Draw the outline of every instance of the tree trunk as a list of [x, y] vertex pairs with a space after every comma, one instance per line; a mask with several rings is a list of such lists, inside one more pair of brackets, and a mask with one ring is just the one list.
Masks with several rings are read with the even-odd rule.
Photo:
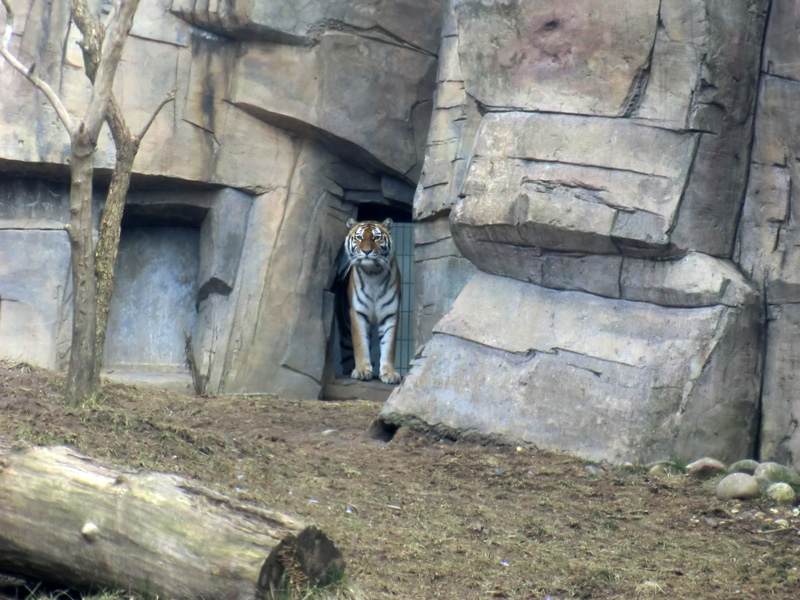
[[93, 153], [95, 146], [81, 123], [75, 132], [71, 132], [71, 148], [70, 163], [71, 175], [69, 237], [71, 245], [71, 259], [73, 290], [73, 312], [72, 339], [69, 368], [66, 383], [66, 397], [72, 401], [81, 401], [91, 397], [95, 393], [99, 379], [95, 371], [96, 309], [96, 290], [92, 217], [92, 203]]
[[[114, 3], [113, 15], [105, 25], [92, 15], [86, 0], [70, 0], [72, 17], [85, 37], [82, 41], [86, 72], [93, 84], [91, 97], [83, 118], [76, 124], [59, 97], [48, 84], [35, 75], [35, 65], [28, 68], [7, 49], [13, 33], [14, 13], [9, 0], [1, 0], [6, 13], [5, 31], [0, 46], [0, 55], [47, 97], [70, 136], [71, 145], [70, 166], [72, 179], [70, 203], [70, 221], [67, 227], [72, 249], [73, 321], [71, 353], [65, 395], [73, 402], [88, 399], [95, 393], [99, 382], [99, 365], [97, 345], [97, 286], [95, 278], [92, 227], [92, 157], [102, 125], [107, 118], [109, 102], [113, 99], [112, 88], [115, 75], [140, 0], [120, 0]], [[121, 203], [126, 193], [132, 165], [140, 140], [163, 105], [174, 98], [174, 92], [160, 105], [135, 142], [126, 170]], [[113, 100], [110, 122], [116, 141], [123, 130], [131, 137], [121, 117], [119, 106]], [[113, 266], [109, 290], [103, 289], [109, 300], [113, 286]], [[102, 342], [105, 337], [107, 310], [103, 315]], [[117, 254], [115, 246], [103, 255]]]
[[[92, 222], [92, 181], [93, 171], [92, 158], [100, 131], [106, 117], [109, 100], [112, 95], [112, 86], [124, 45], [129, 33], [140, 0], [125, 0], [115, 6], [115, 13], [105, 30], [99, 60], [94, 71], [92, 95], [83, 118], [73, 129], [64, 121], [70, 131], [71, 150], [70, 163], [72, 182], [70, 200], [70, 221], [68, 229], [72, 250], [73, 290], [73, 320], [71, 353], [66, 385], [66, 397], [74, 402], [84, 400], [93, 396], [99, 384], [99, 373], [96, 348], [97, 303]], [[74, 13], [86, 8], [85, 2], [72, 0], [71, 7]]]
[[[155, 118], [166, 103], [174, 100], [175, 89], [162, 100], [138, 135], [133, 134], [127, 124], [113, 92], [109, 99], [106, 120], [114, 140], [116, 160], [101, 220], [95, 258], [97, 293], [96, 348], [94, 372], [99, 380], [111, 301], [115, 285], [114, 270], [120, 236], [120, 227], [134, 163], [142, 140]], [[86, 0], [71, 0], [73, 19], [84, 37], [80, 44], [83, 51], [84, 67], [88, 78], [94, 83], [102, 54], [102, 45], [105, 29], [101, 21], [90, 11]]]
[[[188, 598], [249, 600], [257, 596], [271, 598], [269, 579], [297, 579], [318, 582], [332, 571], [344, 569], [341, 555], [323, 534], [281, 513], [242, 504], [176, 475], [122, 472], [102, 465], [64, 447], [15, 450], [0, 441], [0, 573], [38, 579], [73, 588], [98, 586], [169, 598]], [[286, 574], [274, 568], [276, 563], [286, 568]], [[290, 570], [305, 567], [305, 573]]]
[[102, 355], [106, 337], [109, 312], [115, 284], [114, 271], [121, 231], [121, 222], [130, 181], [132, 169], [138, 146], [134, 141], [124, 145], [117, 141], [116, 146], [117, 157], [100, 224], [95, 266], [97, 287], [97, 302], [95, 371], [98, 377], [102, 364]]
[[[97, 291], [97, 306], [94, 375], [99, 380], [111, 300], [114, 288], [114, 269], [120, 236], [120, 226], [134, 161], [140, 144], [127, 127], [120, 108], [112, 91], [109, 100], [106, 118], [114, 140], [116, 161], [100, 223], [97, 247], [95, 253], [95, 267]], [[100, 20], [90, 11], [86, 0], [71, 0], [72, 17], [84, 37], [80, 43], [83, 53], [84, 67], [87, 76], [94, 85], [101, 57], [105, 28]]]

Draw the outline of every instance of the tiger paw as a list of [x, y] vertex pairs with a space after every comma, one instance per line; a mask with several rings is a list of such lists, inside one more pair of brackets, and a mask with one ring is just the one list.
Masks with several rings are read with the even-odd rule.
[[372, 369], [368, 367], [363, 369], [355, 368], [351, 373], [351, 378], [357, 380], [368, 381], [372, 379], [373, 375]]
[[388, 384], [397, 384], [401, 382], [402, 376], [393, 369], [381, 369], [380, 378], [381, 381]]

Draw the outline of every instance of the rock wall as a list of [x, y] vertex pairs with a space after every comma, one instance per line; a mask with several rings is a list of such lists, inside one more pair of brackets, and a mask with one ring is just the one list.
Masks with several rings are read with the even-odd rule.
[[800, 112], [800, 41], [797, 37], [797, 29], [800, 25], [800, 6], [788, 0], [773, 0], [764, 48], [750, 169], [734, 258], [743, 272], [761, 292], [767, 315], [760, 445], [760, 455], [765, 459], [800, 467], [800, 393], [796, 384], [800, 358], [800, 327], [798, 307], [800, 300], [800, 255], [795, 241], [800, 233], [797, 222], [800, 182]]
[[[313, 2], [236, 0], [213, 6], [182, 0], [142, 0], [115, 82], [115, 93], [133, 130], [140, 128], [163, 97], [175, 86], [178, 98], [160, 113], [141, 146], [123, 227], [119, 290], [128, 291], [112, 306], [112, 331], [104, 357], [109, 370], [170, 371], [182, 382], [188, 373], [185, 339], [189, 336], [200, 391], [266, 393], [314, 399], [320, 394], [331, 320], [330, 288], [336, 254], [346, 231], [345, 223], [363, 204], [410, 212], [414, 187], [419, 177], [432, 105], [441, 22], [439, 5], [420, 0]], [[69, 249], [64, 226], [67, 220], [67, 136], [45, 99], [8, 66], [0, 69], [0, 254], [0, 355], [53, 368], [62, 367], [69, 344]], [[80, 113], [90, 91], [67, 1], [11, 0], [17, 17], [10, 48], [54, 87], [72, 112]], [[100, 182], [113, 164], [113, 144], [105, 130], [95, 160]], [[156, 305], [171, 297], [170, 310], [161, 312]], [[98, 1], [93, 3], [100, 14], [110, 7]], [[98, 189], [98, 215], [104, 190]]]
[[433, 108], [427, 142], [427, 150], [414, 200], [416, 291], [417, 314], [415, 336], [418, 345], [423, 345], [429, 340], [434, 325], [449, 309], [463, 287], [477, 271], [475, 265], [465, 258], [453, 241], [449, 223], [449, 215], [456, 200], [466, 171], [472, 142], [481, 119], [477, 105], [467, 94], [461, 69], [458, 30], [451, 1], [443, 3], [442, 32]]
[[[453, 243], [463, 257], [479, 269], [449, 309], [441, 299], [423, 322], [438, 320], [414, 370], [382, 409], [383, 419], [458, 436], [490, 437], [575, 452], [593, 459], [645, 461], [713, 455], [728, 460], [760, 452], [762, 459], [800, 462], [797, 395], [794, 391], [795, 333], [791, 181], [796, 169], [797, 35], [800, 12], [791, 1], [643, 0], [566, 0], [559, 2], [453, 0], [446, 2], [440, 68], [427, 157], [415, 200], [415, 215], [433, 224], [447, 215]], [[444, 223], [432, 243], [421, 237], [422, 273], [426, 274], [428, 245], [442, 244]]]

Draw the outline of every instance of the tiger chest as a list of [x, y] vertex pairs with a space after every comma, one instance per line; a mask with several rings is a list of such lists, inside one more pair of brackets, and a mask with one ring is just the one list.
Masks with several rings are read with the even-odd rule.
[[391, 271], [381, 268], [361, 267], [355, 270], [355, 287], [353, 300], [360, 312], [368, 315], [371, 320], [380, 318], [385, 312], [395, 310], [394, 303], [386, 301], [391, 299], [394, 293], [394, 283]]

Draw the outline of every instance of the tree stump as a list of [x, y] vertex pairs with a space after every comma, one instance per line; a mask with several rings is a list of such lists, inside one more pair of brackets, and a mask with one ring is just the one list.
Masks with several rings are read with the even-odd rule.
[[[0, 573], [32, 578], [71, 588], [109, 587], [169, 598], [187, 598], [251, 600], [256, 597], [258, 577], [263, 571], [267, 587], [257, 591], [260, 598], [271, 598], [270, 586], [281, 587], [277, 580], [289, 575], [308, 582], [322, 582], [331, 573], [345, 568], [342, 557], [323, 533], [279, 512], [241, 503], [179, 476], [160, 473], [123, 472], [101, 464], [66, 447], [44, 447], [17, 449], [0, 441]], [[278, 556], [280, 548], [292, 548], [291, 561], [302, 575], [284, 573], [275, 563], [286, 564], [286, 552]], [[311, 540], [304, 547], [296, 540]]]

